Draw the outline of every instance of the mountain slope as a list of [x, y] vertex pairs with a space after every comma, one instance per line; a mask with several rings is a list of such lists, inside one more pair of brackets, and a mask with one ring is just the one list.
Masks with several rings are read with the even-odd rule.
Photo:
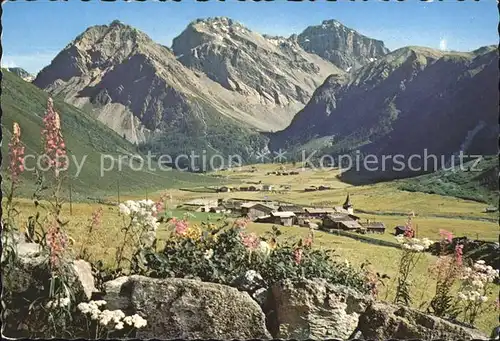
[[492, 204], [494, 208], [498, 206], [499, 196], [498, 188], [499, 184], [498, 179], [499, 169], [498, 156], [485, 157], [476, 164], [476, 161], [465, 163], [463, 169], [457, 169], [446, 171], [442, 170], [431, 174], [422, 175], [414, 178], [405, 179], [399, 181], [399, 189], [405, 190], [450, 196]]
[[[184, 52], [177, 56], [168, 48], [153, 41], [144, 33], [120, 22], [90, 27], [60, 52], [52, 62], [37, 75], [34, 84], [78, 107], [92, 112], [94, 116], [133, 143], [146, 144], [159, 152], [175, 156], [184, 151], [179, 140], [185, 138], [198, 149], [225, 154], [232, 153], [247, 154], [249, 148], [253, 150], [265, 148], [267, 141], [258, 131], [276, 131], [287, 126], [295, 113], [303, 107], [315, 89], [329, 74], [340, 72], [333, 65], [315, 55], [308, 54], [296, 44], [290, 46], [251, 32], [239, 24], [221, 18], [193, 23], [174, 41], [174, 50]], [[227, 38], [224, 26], [203, 30], [198, 27], [223, 20], [233, 31]], [[198, 44], [200, 39], [207, 42]]]
[[[314, 90], [331, 74], [342, 72], [330, 63], [316, 55], [305, 52], [295, 41], [279, 37], [263, 36], [248, 29], [239, 23], [228, 18], [220, 17], [193, 21], [180, 35], [173, 40], [172, 48], [179, 61], [184, 65], [194, 70], [202, 72], [214, 81], [231, 91], [243, 95], [251, 101], [257, 101], [266, 107], [271, 109], [275, 114], [285, 125], [279, 128], [284, 128], [290, 121], [294, 114], [304, 106], [310, 98]], [[274, 117], [262, 117], [266, 122]]]
[[[422, 155], [425, 148], [428, 154], [444, 155], [448, 158], [461, 150], [465, 153], [486, 155], [496, 153], [498, 98], [497, 88], [498, 82], [498, 53], [494, 47], [485, 48], [469, 53], [448, 53], [420, 47], [406, 47], [393, 52], [381, 59], [367, 65], [345, 77], [332, 76], [317, 90], [306, 107], [297, 114], [289, 127], [271, 137], [273, 150], [284, 146], [299, 146], [312, 141], [328, 138], [328, 143], [323, 144], [323, 151], [332, 154], [345, 152], [359, 148], [362, 154], [389, 155], [402, 154], [408, 156], [412, 154]], [[386, 172], [384, 176], [395, 177], [394, 173]], [[416, 160], [414, 168], [423, 163]], [[404, 171], [397, 176], [409, 176]]]
[[6, 68], [6, 70], [15, 74], [24, 80], [28, 82], [30, 82], [34, 79], [33, 75], [32, 75], [22, 68], [20, 67], [9, 67], [11, 68]]
[[[66, 101], [86, 110], [91, 110], [97, 118], [134, 143], [154, 142], [156, 146], [169, 146], [176, 143], [170, 137], [180, 134], [190, 138], [201, 136], [208, 137], [197, 146], [197, 152], [207, 149], [226, 154], [229, 150], [241, 153], [248, 147], [248, 140], [255, 141], [259, 147], [265, 146], [265, 140], [253, 131], [254, 126], [250, 123], [251, 113], [242, 110], [246, 101], [201, 74], [196, 74], [182, 65], [168, 48], [154, 42], [145, 34], [127, 25], [116, 21], [108, 25], [94, 26], [89, 28], [58, 54], [51, 64], [40, 72], [33, 83], [53, 94], [61, 95]], [[160, 151], [174, 157], [183, 151], [177, 149], [170, 148]], [[220, 140], [234, 139], [233, 144], [229, 146]]]
[[[126, 161], [122, 164], [122, 171], [118, 171], [117, 161], [113, 171], [104, 172], [104, 177], [100, 177], [101, 155], [109, 155], [115, 157], [119, 155], [137, 155], [137, 150], [134, 146], [103, 124], [73, 106], [56, 99], [55, 107], [60, 115], [62, 123], [62, 130], [67, 147], [69, 158], [75, 158], [79, 164], [86, 158], [79, 176], [75, 177], [76, 171], [75, 162], [70, 162], [68, 173], [72, 178], [73, 199], [84, 199], [91, 197], [108, 196], [116, 191], [119, 179], [122, 192], [143, 191], [173, 187], [183, 187], [190, 183], [215, 183], [215, 180], [204, 176], [174, 171], [165, 171], [131, 170]], [[21, 128], [22, 134], [21, 140], [26, 146], [26, 154], [40, 155], [42, 150], [41, 137], [42, 118], [45, 112], [48, 94], [31, 84], [27, 83], [12, 73], [8, 72], [2, 72], [2, 133], [3, 137], [2, 152], [4, 156], [2, 167], [2, 178], [6, 180], [4, 171], [8, 166], [8, 143], [10, 139], [13, 122], [18, 122]], [[31, 172], [25, 172], [21, 188], [21, 194], [29, 196], [33, 193], [35, 178]], [[110, 167], [111, 163], [110, 159], [105, 159], [104, 167]], [[134, 163], [133, 167], [137, 169], [138, 165]], [[30, 160], [26, 164], [31, 167]], [[67, 191], [67, 181], [64, 187]]]
[[346, 27], [336, 20], [324, 20], [321, 25], [308, 27], [300, 34], [296, 38], [299, 45], [307, 52], [314, 53], [331, 62], [343, 70], [349, 70], [358, 68], [381, 57], [389, 52], [382, 41], [369, 38], [351, 29]]

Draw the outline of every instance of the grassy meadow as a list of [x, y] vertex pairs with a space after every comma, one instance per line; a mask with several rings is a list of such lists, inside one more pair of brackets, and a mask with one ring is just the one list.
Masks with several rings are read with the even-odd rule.
[[[387, 229], [384, 235], [370, 234], [366, 236], [393, 241], [392, 230], [394, 226], [404, 224], [407, 212], [414, 211], [417, 215], [415, 219], [418, 236], [439, 239], [439, 229], [451, 230], [455, 235], [488, 240], [498, 240], [498, 224], [493, 221], [496, 213], [481, 213], [486, 204], [432, 194], [412, 193], [399, 190], [394, 183], [382, 183], [364, 186], [350, 186], [337, 179], [338, 170], [314, 171], [310, 170], [300, 171], [299, 175], [287, 176], [266, 175], [267, 172], [279, 169], [280, 165], [266, 164], [257, 166], [256, 171], [250, 173], [250, 166], [238, 171], [215, 172], [220, 180], [233, 186], [239, 186], [245, 183], [275, 184], [276, 192], [245, 192], [216, 193], [212, 190], [205, 190], [199, 185], [193, 190], [170, 189], [147, 193], [148, 199], [158, 200], [161, 194], [167, 192], [173, 197], [166, 202], [167, 209], [176, 217], [180, 217], [186, 212], [175, 208], [179, 204], [195, 198], [235, 198], [280, 200], [299, 204], [325, 206], [342, 205], [348, 192], [355, 209], [371, 213], [360, 213], [361, 218], [385, 222]], [[113, 262], [116, 250], [120, 243], [120, 231], [124, 218], [119, 216], [117, 207], [92, 203], [77, 202], [72, 204], [73, 215], [70, 215], [69, 204], [65, 204], [61, 216], [69, 222], [66, 229], [75, 242], [73, 246], [75, 250], [84, 245], [88, 248], [94, 260], [100, 260], [109, 267]], [[395, 281], [398, 273], [399, 249], [376, 245], [316, 230], [314, 247], [333, 249], [340, 262], [346, 260], [353, 266], [359, 266], [368, 260], [375, 271], [390, 276], [380, 294], [380, 298], [391, 301], [395, 293]], [[419, 307], [429, 301], [433, 294], [435, 280], [429, 275], [428, 268], [437, 258], [429, 254], [424, 254], [413, 275], [414, 301], [412, 306]], [[20, 213], [16, 219], [21, 229], [29, 217], [35, 213], [34, 204], [28, 199], [15, 199]], [[495, 297], [491, 296], [491, 309], [480, 317], [477, 326], [488, 334], [497, 323], [497, 313], [493, 309]], [[100, 207], [104, 208], [101, 227], [89, 239], [86, 232], [92, 212]], [[281, 240], [296, 240], [307, 235], [308, 229], [295, 226], [279, 228], [283, 233]], [[192, 223], [221, 218], [221, 214], [201, 213], [193, 212], [189, 219]], [[270, 230], [273, 225], [250, 223], [248, 229], [260, 235]], [[303, 189], [312, 185], [322, 185], [331, 186], [331, 190], [304, 193]], [[161, 248], [161, 240], [168, 238], [170, 229], [168, 224], [162, 223], [158, 233]], [[129, 199], [143, 199], [147, 194], [143, 191], [120, 196], [121, 201]], [[43, 201], [39, 208], [42, 218], [49, 205]], [[279, 185], [291, 185], [291, 191], [280, 193]], [[110, 201], [117, 201], [116, 195], [105, 197]], [[292, 165], [286, 165], [286, 169], [292, 169]]]

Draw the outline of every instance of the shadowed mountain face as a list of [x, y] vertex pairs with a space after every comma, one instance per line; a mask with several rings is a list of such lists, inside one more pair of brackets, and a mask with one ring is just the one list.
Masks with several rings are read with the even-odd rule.
[[[425, 148], [428, 154], [444, 155], [448, 158], [454, 153], [462, 152], [470, 154], [495, 154], [497, 149], [496, 144], [498, 129], [497, 115], [498, 111], [498, 51], [494, 48], [483, 48], [470, 53], [448, 53], [420, 47], [407, 47], [395, 51], [347, 76], [331, 76], [315, 93], [306, 107], [297, 114], [289, 127], [271, 136], [272, 148], [299, 146], [315, 140], [328, 141], [320, 147], [325, 153], [336, 154], [359, 148], [363, 154], [388, 155], [402, 154], [408, 156], [412, 154], [423, 155]], [[396, 176], [386, 172], [387, 177]], [[415, 169], [420, 162], [415, 160]], [[404, 172], [398, 175], [405, 176], [409, 175]]]
[[334, 20], [325, 20], [321, 25], [308, 27], [300, 34], [296, 38], [298, 43], [305, 51], [316, 54], [331, 62], [343, 70], [349, 70], [357, 68], [380, 58], [389, 52], [382, 41], [377, 40], [366, 37]]

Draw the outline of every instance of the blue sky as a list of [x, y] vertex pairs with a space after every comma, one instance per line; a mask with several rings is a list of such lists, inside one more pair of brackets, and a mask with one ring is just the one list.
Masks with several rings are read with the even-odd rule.
[[384, 41], [387, 47], [392, 50], [409, 45], [416, 45], [463, 51], [469, 51], [485, 45], [498, 44], [497, 24], [499, 19], [496, 0], [488, 0], [459, 2], [455, 0], [434, 1], [425, 3], [418, 0], [408, 0], [404, 2], [371, 0], [365, 2], [341, 0], [329, 3], [325, 0], [307, 1], [299, 3], [282, 0], [271, 2], [261, 2], [229, 0], [222, 2], [211, 0], [204, 2], [185, 0], [181, 2], [128, 2], [120, 1], [109, 3], [93, 0], [86, 2], [71, 0], [67, 2], [51, 2], [44, 0], [29, 2], [19, 0], [3, 4], [3, 32], [2, 36], [3, 50], [2, 66], [20, 66], [32, 73], [36, 73], [53, 59], [57, 53], [88, 27], [97, 24], [107, 24], [116, 19], [142, 30], [157, 42], [170, 46], [173, 38], [182, 32], [188, 23], [196, 19], [214, 16], [226, 16], [241, 22], [251, 29], [261, 33], [289, 36], [294, 33], [299, 33], [308, 26], [317, 25], [327, 19], [335, 19], [365, 35]]

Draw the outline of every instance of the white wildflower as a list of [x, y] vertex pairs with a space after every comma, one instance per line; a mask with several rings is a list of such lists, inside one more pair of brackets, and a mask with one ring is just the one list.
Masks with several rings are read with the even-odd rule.
[[156, 239], [156, 232], [154, 231], [149, 231], [142, 235], [141, 240], [142, 245], [145, 246], [149, 247], [153, 246], [154, 243]]
[[269, 244], [265, 241], [260, 241], [257, 251], [261, 254], [267, 257], [270, 253], [271, 252], [271, 248]]
[[475, 287], [479, 288], [483, 288], [484, 287], [484, 283], [480, 280], [474, 280], [473, 282], [472, 280], [472, 285]]
[[133, 324], [135, 328], [139, 328], [143, 327], [147, 325], [147, 321], [137, 314], [133, 314], [132, 317]]
[[468, 296], [461, 292], [458, 293], [458, 298], [461, 300], [467, 300], [468, 298]]
[[89, 304], [87, 303], [81, 302], [83, 303], [79, 303], [77, 307], [81, 312], [81, 313], [86, 314], [90, 312], [91, 310]]
[[121, 214], [128, 215], [130, 215], [131, 212], [128, 206], [122, 203], [119, 206], [119, 210]]
[[133, 325], [134, 321], [133, 322], [132, 316], [126, 316], [123, 320], [126, 324], [131, 325], [129, 326]]
[[61, 307], [65, 307], [69, 305], [70, 303], [71, 302], [69, 297], [65, 297], [60, 300], [59, 305]]
[[207, 260], [211, 259], [214, 253], [213, 249], [208, 249], [210, 250], [206, 250], [204, 254], [204, 258]]
[[425, 247], [422, 245], [415, 244], [417, 245], [413, 245], [413, 250], [419, 252], [421, 252], [425, 250]]
[[121, 319], [125, 317], [125, 314], [120, 310], [116, 310], [112, 312], [113, 314], [112, 319], [114, 323], [118, 323], [122, 320]]
[[114, 328], [117, 330], [120, 330], [124, 328], [124, 326], [123, 322], [118, 322], [115, 326]]

